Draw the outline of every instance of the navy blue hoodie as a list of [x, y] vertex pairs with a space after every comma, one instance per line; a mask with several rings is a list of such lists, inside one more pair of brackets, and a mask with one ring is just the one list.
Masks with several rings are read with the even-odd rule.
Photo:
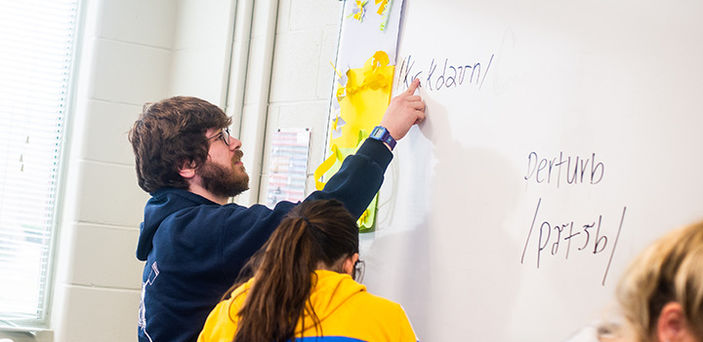
[[[279, 202], [272, 210], [259, 204], [248, 208], [234, 204], [220, 205], [187, 190], [166, 188], [156, 191], [146, 204], [137, 249], [137, 258], [146, 262], [143, 273], [142, 298], [139, 310], [138, 331], [140, 342], [168, 341], [195, 341], [209, 313], [217, 304], [224, 293], [234, 282], [243, 265], [266, 241], [283, 218], [296, 204], [287, 201]], [[362, 214], [381, 186], [384, 173], [393, 155], [380, 141], [367, 139], [355, 154], [346, 158], [337, 174], [329, 179], [323, 191], [312, 192], [304, 201], [319, 199], [338, 199], [357, 218]]]

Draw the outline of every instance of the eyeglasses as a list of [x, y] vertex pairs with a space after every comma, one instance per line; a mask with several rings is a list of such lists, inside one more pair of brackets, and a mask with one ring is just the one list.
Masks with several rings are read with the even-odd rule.
[[230, 133], [229, 128], [223, 128], [219, 133], [207, 139], [209, 141], [213, 140], [220, 139], [225, 143], [225, 145], [229, 146], [230, 137]]
[[362, 260], [357, 260], [354, 265], [354, 271], [353, 269], [352, 279], [359, 283], [363, 282], [364, 273], [365, 269], [365, 262]]

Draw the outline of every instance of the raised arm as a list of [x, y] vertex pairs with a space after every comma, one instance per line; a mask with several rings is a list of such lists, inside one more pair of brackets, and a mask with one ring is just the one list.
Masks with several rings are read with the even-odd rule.
[[381, 126], [385, 127], [396, 141], [402, 139], [408, 132], [412, 125], [417, 124], [423, 121], [425, 117], [425, 103], [419, 95], [414, 94], [420, 83], [419, 79], [415, 79], [411, 84], [408, 89], [392, 99], [380, 124]]
[[[352, 215], [358, 218], [368, 206], [382, 184], [385, 171], [392, 158], [389, 145], [373, 139], [367, 139], [355, 154], [346, 158], [340, 169], [327, 183], [322, 191], [317, 191], [310, 195], [307, 199], [328, 199], [333, 198], [343, 202]], [[425, 105], [420, 96], [413, 95], [420, 83], [417, 78], [407, 90], [392, 99], [381, 122], [381, 126], [385, 127], [396, 141], [402, 139], [413, 125], [425, 119]], [[383, 148], [384, 144], [388, 148]]]

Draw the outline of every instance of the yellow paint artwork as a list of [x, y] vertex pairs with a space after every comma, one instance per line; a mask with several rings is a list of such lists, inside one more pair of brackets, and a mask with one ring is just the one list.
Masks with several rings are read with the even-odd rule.
[[[362, 68], [350, 69], [346, 72], [346, 85], [339, 84], [337, 90], [337, 100], [340, 106], [340, 115], [334, 119], [330, 132], [330, 146], [331, 154], [316, 170], [314, 174], [317, 189], [322, 189], [325, 184], [320, 180], [324, 175], [326, 180], [337, 171], [345, 157], [353, 153], [381, 120], [390, 100], [393, 76], [395, 65], [389, 65], [389, 58], [387, 53], [383, 51], [378, 51], [366, 61]], [[376, 197], [359, 220], [360, 231], [372, 231], [375, 220]], [[343, 121], [344, 125], [337, 125]], [[337, 137], [333, 132], [338, 132]]]

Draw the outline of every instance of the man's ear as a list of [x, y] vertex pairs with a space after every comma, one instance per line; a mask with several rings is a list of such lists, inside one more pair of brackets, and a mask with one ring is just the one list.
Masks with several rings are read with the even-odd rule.
[[187, 161], [183, 163], [183, 164], [179, 169], [179, 175], [185, 179], [188, 180], [193, 178], [196, 174], [196, 170], [197, 166], [195, 162], [193, 161]]
[[690, 334], [686, 318], [681, 305], [676, 302], [669, 302], [661, 310], [657, 323], [657, 329], [656, 333], [659, 341], [680, 341], [684, 340], [684, 337]]

